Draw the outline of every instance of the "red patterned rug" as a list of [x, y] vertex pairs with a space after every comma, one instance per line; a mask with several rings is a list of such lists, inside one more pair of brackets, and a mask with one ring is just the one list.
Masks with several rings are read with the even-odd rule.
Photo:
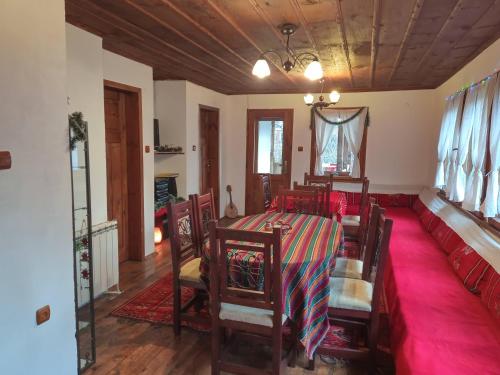
[[[173, 283], [172, 274], [170, 273], [147, 287], [122, 305], [111, 312], [112, 316], [127, 318], [142, 321], [150, 322], [155, 324], [172, 325], [173, 319]], [[188, 322], [183, 321], [181, 325], [203, 332], [210, 332], [210, 325]], [[182, 304], [186, 303], [193, 295], [193, 290], [190, 288], [182, 288], [181, 297]], [[193, 310], [189, 312], [194, 315], [198, 314], [209, 319], [209, 313], [206, 306], [198, 313]]]

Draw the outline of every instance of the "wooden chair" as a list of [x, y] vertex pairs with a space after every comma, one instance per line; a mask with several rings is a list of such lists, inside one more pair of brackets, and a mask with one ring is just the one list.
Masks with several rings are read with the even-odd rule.
[[306, 172], [305, 174], [304, 172], [304, 185], [310, 185], [323, 186], [327, 184], [331, 184], [330, 185], [333, 190], [333, 175], [331, 174], [320, 176], [311, 175]]
[[[349, 347], [327, 347], [320, 345], [315, 354], [329, 355], [338, 358], [357, 359], [367, 361], [372, 370], [375, 366], [375, 357], [379, 333], [380, 319], [380, 306], [383, 293], [383, 279], [388, 257], [390, 237], [392, 229], [392, 220], [388, 219], [383, 214], [379, 216], [376, 229], [377, 239], [373, 245], [377, 258], [375, 275], [373, 283], [363, 280], [330, 277], [330, 294], [328, 314], [333, 324], [339, 325], [343, 324], [351, 328], [361, 326], [364, 340], [360, 343], [359, 337], [354, 334], [354, 339]], [[309, 369], [314, 369], [314, 358], [310, 363]]]
[[261, 183], [261, 192], [263, 199], [263, 205], [264, 211], [268, 210], [271, 206], [273, 197], [272, 196], [271, 183], [271, 179], [270, 174], [262, 174], [260, 175]]
[[346, 215], [342, 217], [342, 222], [344, 229], [344, 234], [347, 236], [359, 236], [360, 223], [363, 219], [363, 215], [367, 215], [368, 199], [369, 181], [365, 176], [362, 181], [362, 187], [359, 215]]
[[313, 185], [300, 185], [295, 181], [293, 185], [293, 190], [312, 191], [317, 190], [318, 194], [318, 214], [319, 214], [325, 217], [331, 217], [330, 210], [330, 199], [331, 187], [330, 182], [323, 186]]
[[[172, 261], [174, 298], [173, 327], [175, 336], [180, 335], [181, 325], [181, 320], [187, 320], [200, 322], [204, 320], [199, 317], [186, 314], [187, 310], [194, 305], [197, 310], [201, 309], [204, 301], [208, 296], [205, 283], [200, 278], [200, 272], [199, 270], [201, 258], [199, 256], [197, 241], [198, 236], [195, 221], [194, 205], [192, 200], [189, 200], [175, 204], [170, 201], [167, 206], [168, 224], [170, 238]], [[193, 298], [185, 304], [181, 306], [181, 287], [189, 287], [195, 289], [195, 294]]]
[[278, 210], [282, 212], [289, 212], [313, 215], [318, 215], [319, 199], [318, 189], [314, 189], [311, 191], [298, 190], [280, 189], [278, 195]]
[[[274, 228], [272, 233], [247, 231], [217, 227], [213, 220], [210, 224], [210, 283], [212, 330], [212, 374], [218, 374], [223, 371], [239, 374], [280, 374], [283, 367], [283, 326], [288, 318], [283, 314], [282, 297], [281, 262], [281, 232], [280, 228]], [[230, 358], [235, 356], [233, 352], [238, 346], [237, 335], [233, 333], [232, 338], [223, 342], [222, 337], [225, 329], [235, 332], [248, 334], [272, 340], [272, 355], [269, 368], [255, 368], [256, 363], [237, 363]], [[254, 286], [244, 287], [231, 281], [231, 276], [237, 266], [228, 260], [228, 252], [233, 250], [250, 251], [260, 255], [263, 262], [263, 281]], [[296, 346], [296, 340], [292, 340], [289, 353], [294, 357]], [[297, 334], [295, 328], [292, 334]]]
[[345, 246], [359, 246], [360, 259], [337, 257], [336, 259], [335, 268], [333, 274], [334, 277], [338, 277], [358, 279], [369, 281], [370, 273], [372, 268], [372, 264], [374, 260], [374, 249], [373, 245], [377, 236], [376, 232], [380, 214], [383, 214], [385, 210], [380, 208], [379, 206], [372, 202], [371, 201], [369, 208], [369, 219], [366, 232], [366, 236], [361, 244], [353, 243]]
[[199, 254], [203, 254], [205, 244], [208, 243], [209, 233], [209, 222], [212, 220], [217, 220], [216, 213], [213, 189], [209, 189], [209, 192], [201, 195], [195, 194], [190, 195], [189, 199], [193, 201], [194, 209], [194, 216], [197, 236], [196, 241]]

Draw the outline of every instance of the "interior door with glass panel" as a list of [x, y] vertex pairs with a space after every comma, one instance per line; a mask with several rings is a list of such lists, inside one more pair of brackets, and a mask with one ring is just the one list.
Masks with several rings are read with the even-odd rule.
[[293, 109], [253, 109], [247, 111], [247, 137], [245, 211], [247, 215], [263, 212], [263, 201], [260, 174], [270, 174], [272, 197], [276, 196], [280, 186], [289, 188], [291, 183], [291, 165], [293, 122]]

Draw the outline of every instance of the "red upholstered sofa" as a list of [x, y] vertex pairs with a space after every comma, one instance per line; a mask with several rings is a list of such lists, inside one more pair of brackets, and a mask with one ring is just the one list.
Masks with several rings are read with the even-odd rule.
[[500, 244], [497, 238], [488, 234], [450, 205], [446, 204], [430, 190], [425, 190], [415, 203], [413, 208], [389, 207], [386, 212], [394, 221], [390, 249], [389, 265], [385, 276], [385, 287], [391, 331], [391, 346], [395, 358], [397, 374], [454, 374], [500, 374], [500, 276], [498, 272], [500, 256]]

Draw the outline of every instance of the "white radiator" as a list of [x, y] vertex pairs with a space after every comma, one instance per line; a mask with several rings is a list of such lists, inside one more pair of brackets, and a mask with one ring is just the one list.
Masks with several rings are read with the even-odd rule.
[[[109, 221], [92, 226], [92, 233], [93, 266], [94, 294], [95, 299], [106, 292], [115, 293], [119, 293], [119, 269], [118, 246], [117, 221]], [[81, 250], [77, 250], [78, 254], [76, 265], [77, 277], [80, 277], [77, 287], [78, 299], [78, 305], [83, 306], [89, 302], [88, 278], [81, 278], [80, 275], [88, 270], [88, 263], [82, 260], [82, 253], [86, 252], [86, 248]], [[109, 290], [113, 287], [113, 291]]]

